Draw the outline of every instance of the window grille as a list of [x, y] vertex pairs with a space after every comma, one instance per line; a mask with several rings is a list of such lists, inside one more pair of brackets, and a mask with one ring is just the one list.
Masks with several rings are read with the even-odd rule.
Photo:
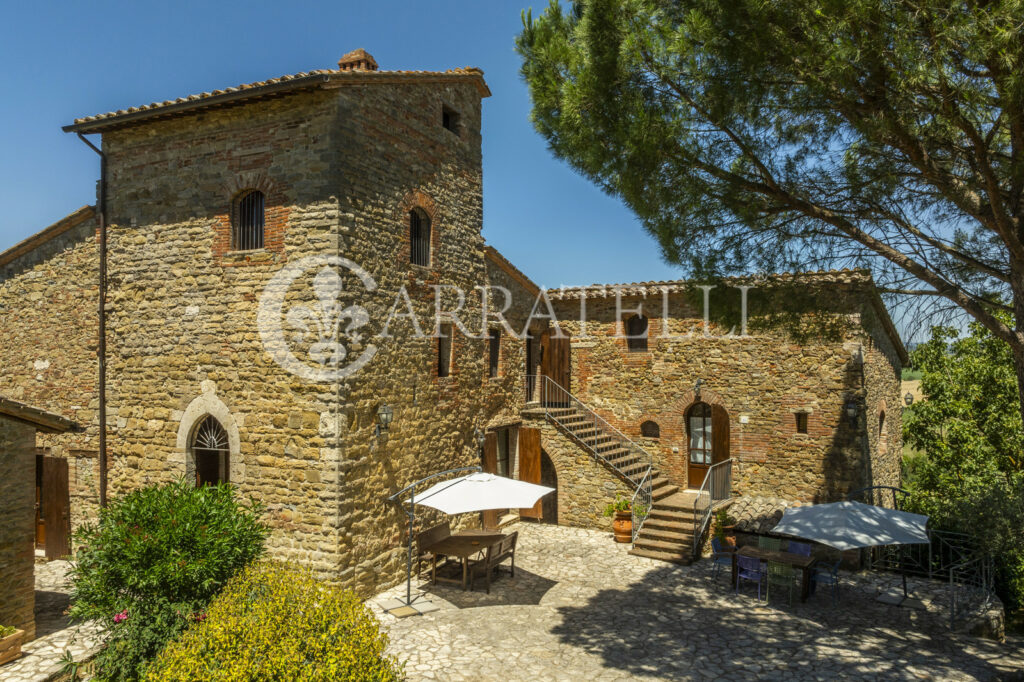
[[808, 413], [795, 413], [796, 427], [797, 433], [804, 434], [808, 433]]
[[206, 416], [198, 427], [193, 438], [192, 451], [195, 463], [197, 485], [213, 485], [229, 481], [229, 442], [227, 433], [221, 424], [211, 416]]
[[251, 250], [264, 248], [265, 208], [265, 201], [264, 194], [258, 190], [251, 190], [241, 195], [236, 202], [234, 213], [233, 250]]
[[431, 226], [430, 219], [422, 209], [416, 208], [410, 212], [409, 219], [410, 253], [410, 262], [415, 265], [430, 266], [430, 254]]

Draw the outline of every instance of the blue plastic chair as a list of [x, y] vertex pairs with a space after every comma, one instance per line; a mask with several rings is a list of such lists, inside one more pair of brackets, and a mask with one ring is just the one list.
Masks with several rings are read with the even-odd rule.
[[839, 568], [842, 560], [837, 560], [831, 567], [817, 567], [815, 572], [812, 576], [812, 587], [818, 584], [827, 585], [831, 585], [833, 606], [837, 605], [839, 594]]
[[788, 553], [797, 554], [808, 557], [811, 556], [812, 546], [807, 543], [793, 541], [789, 541], [788, 546]]
[[715, 580], [723, 567], [728, 569], [731, 573], [732, 567], [732, 553], [734, 549], [731, 550], [723, 546], [721, 542], [716, 538], [712, 538], [711, 543], [713, 552], [712, 557], [713, 567], [712, 578]]
[[736, 556], [737, 564], [736, 593], [739, 594], [739, 585], [741, 580], [745, 580], [751, 582], [756, 582], [758, 586], [758, 600], [761, 601], [761, 587], [763, 579], [765, 575], [761, 568], [761, 563], [759, 559], [755, 557]]

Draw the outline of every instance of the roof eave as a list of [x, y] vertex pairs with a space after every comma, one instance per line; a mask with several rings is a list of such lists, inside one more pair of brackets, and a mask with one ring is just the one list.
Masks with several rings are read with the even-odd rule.
[[29, 406], [23, 403], [0, 396], [0, 416], [5, 416], [16, 421], [34, 426], [37, 430], [49, 433], [80, 432], [84, 431], [83, 427], [71, 420], [60, 415]]
[[97, 120], [71, 124], [62, 127], [63, 132], [87, 134], [102, 132], [136, 122], [184, 113], [194, 110], [226, 105], [239, 101], [288, 93], [299, 90], [318, 87], [330, 81], [330, 74], [313, 74], [291, 80], [254, 87], [171, 104], [148, 109], [143, 109]]

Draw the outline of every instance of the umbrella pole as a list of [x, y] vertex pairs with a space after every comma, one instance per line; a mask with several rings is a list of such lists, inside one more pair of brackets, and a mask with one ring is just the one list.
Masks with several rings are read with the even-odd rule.
[[415, 485], [411, 491], [410, 503], [411, 510], [409, 514], [408, 548], [407, 559], [407, 598], [406, 605], [411, 607], [411, 574], [413, 547], [412, 547], [415, 516]]

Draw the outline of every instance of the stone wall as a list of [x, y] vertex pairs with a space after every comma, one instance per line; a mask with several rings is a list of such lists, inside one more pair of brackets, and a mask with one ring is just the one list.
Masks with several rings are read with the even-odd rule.
[[85, 427], [83, 433], [39, 434], [36, 442], [45, 454], [68, 458], [72, 521], [74, 526], [93, 516], [98, 505], [98, 365], [97, 361], [98, 317], [98, 253], [93, 210], [85, 207], [43, 231], [34, 245], [31, 239], [0, 254], [0, 389], [8, 397], [69, 418]]
[[[111, 231], [110, 400], [112, 489], [115, 493], [190, 472], [190, 430], [207, 413], [225, 425], [231, 441], [231, 481], [266, 505], [273, 532], [268, 544], [274, 557], [302, 562], [367, 594], [392, 582], [404, 572], [405, 515], [385, 497], [409, 482], [433, 472], [478, 461], [474, 433], [482, 400], [485, 342], [471, 335], [456, 333], [451, 377], [437, 377], [437, 339], [416, 337], [411, 320], [396, 317], [381, 338], [392, 307], [406, 294], [422, 330], [433, 329], [435, 285], [457, 285], [470, 291], [485, 279], [481, 236], [480, 96], [474, 85], [403, 84], [344, 87], [107, 132], [103, 146], [108, 155]], [[289, 347], [310, 371], [320, 369], [308, 357], [325, 318], [313, 277], [341, 257], [357, 265], [374, 281], [370, 288], [351, 271], [334, 265], [342, 289], [332, 292], [341, 310], [361, 307], [369, 317], [365, 327], [346, 330], [342, 340], [349, 359], [369, 353], [370, 362], [349, 377], [295, 376], [269, 357], [258, 330], [259, 301], [267, 285], [285, 263], [302, 271], [285, 292], [281, 321]], [[263, 190], [268, 208], [267, 248], [253, 252], [230, 251], [231, 199], [247, 187]], [[408, 211], [419, 206], [432, 218], [432, 258], [428, 268], [409, 264]], [[458, 135], [440, 126], [441, 103], [459, 110], [461, 127]], [[377, 434], [376, 409], [386, 402], [395, 416], [389, 432]], [[463, 317], [479, 325], [479, 302], [468, 301]], [[291, 323], [293, 310], [306, 313], [308, 335]]]
[[[844, 414], [846, 400], [865, 401], [867, 383], [874, 384], [873, 394], [898, 392], [898, 358], [890, 343], [890, 353], [875, 352], [878, 342], [862, 321], [865, 299], [856, 281], [823, 287], [818, 309], [788, 320], [797, 328], [766, 322], [766, 311], [751, 310], [749, 335], [729, 335], [730, 327], [711, 318], [705, 328], [699, 291], [671, 293], [666, 300], [653, 286], [649, 295], [627, 294], [617, 303], [614, 293], [587, 299], [585, 336], [581, 335], [579, 298], [553, 299], [565, 332], [572, 334], [572, 392], [619, 429], [651, 451], [657, 465], [676, 486], [687, 487], [688, 454], [685, 415], [697, 398], [693, 388], [702, 379], [700, 400], [723, 407], [729, 415], [730, 456], [734, 457], [734, 488], [737, 494], [778, 496], [801, 501], [834, 501], [874, 480], [871, 463], [879, 458], [873, 441], [869, 442], [863, 411], [855, 425]], [[630, 352], [616, 308], [626, 311], [642, 309], [650, 324], [647, 351]], [[650, 419], [660, 426], [659, 439], [642, 439], [639, 425]], [[798, 433], [796, 413], [807, 413], [807, 433]], [[737, 289], [720, 289], [719, 300], [740, 297]], [[899, 429], [899, 412], [894, 410], [888, 429]]]
[[34, 586], [35, 484], [35, 428], [0, 415], [0, 517], [3, 521], [0, 525], [0, 625], [17, 627], [26, 631], [26, 641], [35, 638], [34, 607], [35, 603]]

